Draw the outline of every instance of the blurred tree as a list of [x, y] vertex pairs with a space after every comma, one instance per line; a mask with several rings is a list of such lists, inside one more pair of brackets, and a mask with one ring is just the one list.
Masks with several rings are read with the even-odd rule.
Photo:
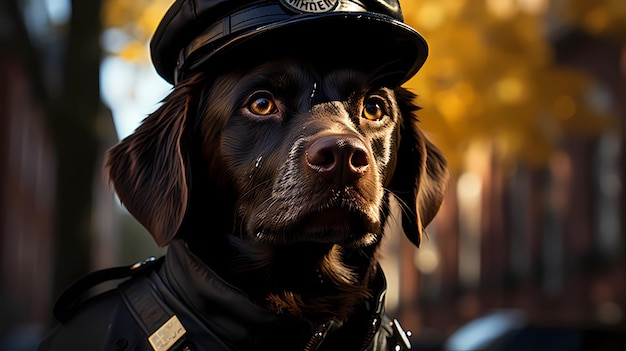
[[[475, 143], [486, 144], [502, 162], [508, 162], [521, 160], [532, 165], [544, 164], [550, 157], [566, 131], [583, 135], [592, 135], [607, 127], [607, 120], [588, 103], [590, 91], [590, 79], [581, 72], [556, 66], [554, 62], [548, 26], [565, 19], [561, 14], [548, 12], [553, 2], [545, 0], [487, 0], [483, 1], [451, 0], [434, 0], [414, 1], [402, 0], [406, 22], [419, 30], [430, 44], [430, 56], [423, 69], [407, 85], [421, 95], [420, 102], [425, 108], [421, 114], [424, 125], [444, 151], [454, 169], [462, 169], [465, 152]], [[579, 14], [578, 1], [568, 1], [566, 7]], [[597, 2], [587, 0], [588, 7]]]
[[100, 101], [99, 80], [99, 68], [102, 52], [100, 45], [101, 19], [100, 21], [101, 0], [71, 0], [71, 15], [65, 37], [66, 49], [63, 56], [61, 96], [53, 99], [49, 119], [57, 155], [57, 205], [55, 291], [60, 291], [73, 280], [91, 269], [92, 207], [92, 199], [94, 172], [99, 165], [99, 147], [101, 138], [98, 134], [98, 118], [104, 107]]
[[[71, 0], [71, 15], [66, 23], [39, 23], [32, 20], [28, 21], [29, 14], [27, 10], [45, 12], [41, 2], [9, 0], [7, 8], [20, 29], [15, 41], [21, 44], [18, 52], [27, 66], [31, 85], [46, 112], [46, 121], [55, 149], [56, 161], [55, 272], [53, 292], [57, 295], [72, 281], [89, 271], [91, 267], [92, 209], [92, 198], [94, 171], [99, 163], [98, 156], [101, 138], [98, 131], [99, 118], [102, 114], [103, 106], [100, 101], [99, 84], [99, 69], [102, 53], [100, 46], [101, 20], [101, 0]], [[38, 37], [35, 25], [45, 26], [50, 32], [46, 32], [45, 38]]]

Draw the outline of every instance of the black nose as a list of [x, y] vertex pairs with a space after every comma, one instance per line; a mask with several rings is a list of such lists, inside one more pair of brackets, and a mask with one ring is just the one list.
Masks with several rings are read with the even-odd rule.
[[313, 140], [308, 146], [306, 152], [306, 157], [307, 165], [327, 180], [335, 183], [335, 185], [342, 187], [352, 184], [360, 178], [367, 172], [370, 162], [367, 149], [362, 141], [358, 138], [348, 135], [335, 134], [322, 136]]

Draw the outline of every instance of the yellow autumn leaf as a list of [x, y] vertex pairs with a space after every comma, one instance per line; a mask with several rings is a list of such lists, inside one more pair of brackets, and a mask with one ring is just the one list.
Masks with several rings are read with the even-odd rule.
[[147, 48], [141, 42], [133, 41], [126, 45], [118, 54], [122, 59], [129, 61], [133, 61], [146, 60], [148, 56], [147, 55]]

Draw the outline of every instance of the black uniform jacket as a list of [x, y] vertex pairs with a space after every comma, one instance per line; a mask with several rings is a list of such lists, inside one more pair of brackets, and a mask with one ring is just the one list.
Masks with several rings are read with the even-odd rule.
[[117, 288], [90, 298], [78, 305], [75, 295], [108, 274], [95, 273], [76, 283], [57, 303], [55, 314], [62, 322], [53, 329], [39, 347], [40, 351], [97, 350], [170, 351], [243, 350], [405, 350], [410, 348], [409, 341], [397, 322], [388, 318], [384, 313], [385, 279], [381, 271], [370, 288], [375, 292], [373, 299], [363, 304], [355, 316], [348, 321], [317, 323], [269, 313], [251, 302], [241, 291], [225, 282], [190, 251], [181, 240], [173, 240], [165, 256], [152, 262], [118, 269], [117, 275], [132, 276]]

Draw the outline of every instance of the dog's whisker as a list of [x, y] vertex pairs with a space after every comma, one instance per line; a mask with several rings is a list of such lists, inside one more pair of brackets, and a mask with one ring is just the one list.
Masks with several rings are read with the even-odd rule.
[[[400, 210], [402, 211], [402, 215], [409, 216], [411, 212], [410, 209], [411, 207], [402, 199], [396, 194], [388, 190], [384, 190], [391, 196], [393, 196], [394, 199], [398, 202]], [[401, 226], [401, 220], [400, 218], [396, 218], [396, 216], [391, 210], [390, 203], [388, 202], [386, 203], [388, 215], [388, 219], [392, 219], [397, 226]]]

